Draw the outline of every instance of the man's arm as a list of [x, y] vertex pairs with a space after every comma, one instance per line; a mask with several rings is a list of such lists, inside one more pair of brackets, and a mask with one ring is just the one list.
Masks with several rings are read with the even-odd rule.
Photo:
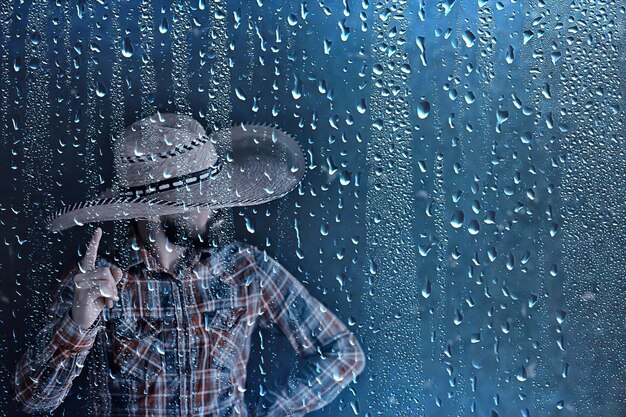
[[28, 413], [39, 411], [50, 411], [56, 409], [67, 395], [75, 377], [79, 375], [83, 367], [84, 362], [92, 346], [99, 330], [104, 327], [100, 316], [89, 329], [85, 329], [75, 322], [71, 316], [72, 299], [74, 290], [73, 276], [79, 272], [78, 264], [71, 268], [64, 274], [59, 285], [54, 293], [52, 302], [47, 311], [48, 322], [38, 333], [33, 345], [26, 351], [17, 364], [13, 384], [15, 394], [14, 398], [22, 404], [22, 410]]
[[365, 355], [357, 339], [338, 318], [319, 301], [311, 295], [301, 282], [297, 279], [278, 262], [263, 251], [254, 248], [256, 266], [261, 288], [261, 300], [263, 313], [259, 318], [259, 326], [266, 328], [275, 322], [285, 335], [299, 356], [307, 359], [306, 365], [297, 369], [296, 377], [278, 391], [270, 389], [262, 398], [255, 415], [259, 417], [302, 416], [307, 413], [321, 408], [336, 398], [342, 390], [362, 372], [365, 366]]

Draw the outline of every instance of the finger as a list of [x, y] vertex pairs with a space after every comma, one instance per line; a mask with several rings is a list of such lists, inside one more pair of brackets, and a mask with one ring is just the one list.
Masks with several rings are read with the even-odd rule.
[[112, 299], [116, 301], [120, 300], [119, 299], [119, 296], [116, 284], [111, 278], [107, 279], [105, 283], [101, 283], [101, 284], [106, 290], [107, 294], [112, 294]]
[[102, 234], [102, 230], [99, 226], [94, 233], [83, 258], [81, 262], [81, 266], [82, 272], [89, 271], [95, 269], [96, 258], [99, 244]]
[[114, 279], [116, 284], [120, 282], [123, 276], [123, 270], [118, 267], [114, 266], [111, 266], [110, 269], [112, 270]]
[[102, 267], [82, 274], [78, 274], [73, 278], [77, 288], [80, 288], [94, 281], [101, 280], [99, 279], [111, 280], [111, 282], [115, 283], [115, 280], [111, 271], [109, 267]]
[[118, 293], [117, 282], [110, 272], [103, 274], [103, 277], [98, 279], [98, 282], [102, 282], [103, 283], [114, 290], [114, 294], [117, 296], [119, 295]]
[[111, 282], [115, 283], [115, 281], [111, 268], [107, 266], [108, 267], [103, 267], [98, 269], [99, 274], [99, 278], [104, 278], [111, 281]]
[[87, 280], [87, 278], [84, 274], [80, 273], [78, 274], [76, 274], [73, 278], [74, 286], [77, 288], [82, 288]]
[[89, 298], [93, 299], [94, 301], [101, 300], [101, 302], [105, 302], [109, 308], [112, 308], [114, 303], [115, 302], [119, 301], [119, 295], [116, 287], [111, 284], [111, 281], [107, 280], [99, 280], [96, 284], [92, 284], [89, 290]]
[[93, 284], [88, 290], [93, 297], [96, 298], [102, 297], [105, 298], [109, 298], [115, 301], [119, 300], [117, 293], [117, 289], [115, 286], [111, 285], [110, 280], [106, 282], [98, 282]]
[[84, 283], [85, 288], [90, 288], [98, 284], [107, 285], [111, 287], [112, 288], [117, 288], [114, 281], [111, 278], [107, 277], [103, 277], [101, 278], [93, 279], [86, 283]]

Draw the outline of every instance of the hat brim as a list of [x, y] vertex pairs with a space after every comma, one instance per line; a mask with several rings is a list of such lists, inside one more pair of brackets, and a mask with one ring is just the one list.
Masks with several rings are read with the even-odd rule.
[[200, 208], [215, 208], [257, 205], [280, 198], [292, 191], [303, 179], [306, 173], [306, 167], [303, 150], [297, 141], [278, 128], [264, 124], [251, 124], [245, 123], [215, 132], [219, 136], [232, 140], [228, 157], [223, 158], [224, 164], [222, 169], [216, 176], [173, 190], [153, 193], [145, 197], [120, 197], [110, 196], [68, 205], [48, 218], [46, 226], [49, 231], [56, 232], [87, 223], [128, 219], [137, 219], [183, 212]]

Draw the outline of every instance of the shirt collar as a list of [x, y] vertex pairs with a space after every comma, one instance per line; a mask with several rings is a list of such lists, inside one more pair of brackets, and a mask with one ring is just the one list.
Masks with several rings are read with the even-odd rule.
[[178, 257], [175, 261], [171, 271], [167, 271], [155, 256], [154, 256], [146, 249], [144, 245], [139, 245], [136, 251], [133, 247], [131, 258], [129, 265], [129, 269], [135, 266], [143, 263], [146, 268], [151, 271], [167, 273], [177, 277], [179, 277], [183, 271], [195, 265], [199, 261], [202, 254], [202, 251], [194, 247], [187, 247], [182, 255]]

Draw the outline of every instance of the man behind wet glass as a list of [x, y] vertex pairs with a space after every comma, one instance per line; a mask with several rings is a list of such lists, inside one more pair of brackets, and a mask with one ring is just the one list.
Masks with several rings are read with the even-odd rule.
[[[49, 310], [51, 320], [40, 330], [34, 343], [17, 364], [14, 383], [16, 398], [28, 412], [53, 410], [64, 400], [76, 376], [83, 370], [89, 352], [96, 364], [90, 378], [94, 415], [154, 416], [266, 416], [301, 415], [330, 403], [364, 369], [365, 355], [355, 336], [283, 266], [263, 250], [238, 240], [220, 241], [216, 238], [229, 207], [257, 205], [285, 196], [301, 182], [307, 168], [303, 151], [295, 139], [278, 128], [256, 123], [236, 125], [209, 134], [191, 116], [159, 112], [127, 127], [115, 145], [114, 173], [119, 182], [113, 194], [90, 201], [78, 202], [59, 209], [47, 226], [50, 231], [59, 231], [92, 222], [131, 220], [133, 237], [131, 262], [122, 269], [108, 257], [97, 255], [103, 230], [97, 227], [81, 260], [64, 275]], [[244, 399], [251, 336], [255, 327], [279, 327], [303, 362], [284, 386], [266, 389], [252, 410], [247, 409]]]

